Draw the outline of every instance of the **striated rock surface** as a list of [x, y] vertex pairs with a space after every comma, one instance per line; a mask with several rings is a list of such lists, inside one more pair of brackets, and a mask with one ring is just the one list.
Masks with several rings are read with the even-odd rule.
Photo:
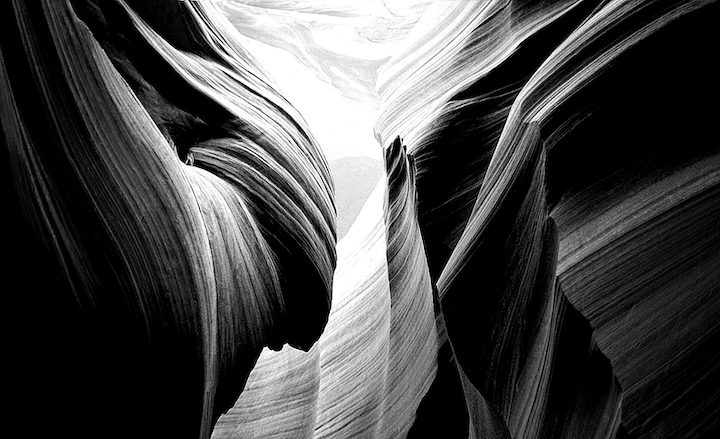
[[[0, 93], [8, 263], [4, 265], [11, 359], [10, 415], [23, 436], [245, 438], [702, 438], [720, 435], [718, 345], [720, 332], [720, 149], [715, 132], [720, 72], [713, 55], [718, 52], [720, 7], [713, 1], [618, 0], [502, 1], [323, 2], [283, 1], [164, 2], [141, 0], [9, 0], [0, 7]], [[250, 53], [260, 44], [281, 48], [348, 98], [380, 102], [374, 133], [383, 153], [384, 177], [352, 185], [361, 172], [336, 170], [341, 241], [336, 245], [333, 175], [301, 115], [278, 91]], [[316, 123], [336, 108], [304, 102]]]
[[21, 331], [14, 354], [17, 368], [12, 396], [15, 421], [37, 434], [106, 437], [209, 437], [215, 420], [234, 403], [262, 347], [288, 344], [307, 350], [318, 339], [327, 321], [335, 260], [335, 216], [331, 180], [325, 160], [294, 109], [272, 89], [250, 56], [235, 42], [233, 31], [211, 3], [183, 2], [17, 1], [0, 5], [3, 151], [7, 168], [4, 177], [11, 235], [7, 251], [14, 257], [6, 276], [8, 294]]
[[354, 225], [338, 246], [338, 265], [334, 279], [333, 306], [325, 332], [309, 355], [287, 348], [279, 352], [263, 351], [243, 393], [232, 410], [221, 417], [213, 435], [214, 438], [273, 438], [405, 437], [413, 423], [418, 405], [436, 375], [437, 331], [434, 317], [432, 287], [415, 211], [414, 166], [405, 153], [404, 147], [397, 138], [386, 157], [387, 179], [383, 179], [370, 196]]
[[[712, 133], [713, 112], [705, 103], [717, 97], [716, 69], [706, 56], [717, 49], [717, 36], [710, 22], [718, 18], [718, 7], [707, 2], [557, 2], [550, 7], [517, 2], [484, 2], [482, 7], [461, 2], [439, 6], [451, 10], [445, 28], [457, 44], [442, 44], [444, 37], [421, 39], [385, 67], [384, 108], [377, 127], [383, 142], [402, 132], [417, 163], [418, 212], [450, 346], [442, 348], [438, 376], [422, 405], [411, 436], [424, 437], [429, 430], [439, 435], [450, 429], [459, 437], [707, 437], [717, 431], [716, 370], [711, 345], [716, 336], [716, 256], [718, 147]], [[450, 406], [451, 425], [433, 427]], [[466, 411], [461, 417], [460, 395], [464, 395]]]

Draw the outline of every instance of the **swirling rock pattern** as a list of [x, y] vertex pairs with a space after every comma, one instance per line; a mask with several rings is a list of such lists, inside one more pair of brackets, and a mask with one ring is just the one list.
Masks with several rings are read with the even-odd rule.
[[[26, 418], [49, 393], [66, 399], [46, 417], [39, 430], [81, 436], [209, 437], [214, 421], [234, 403], [262, 347], [289, 344], [307, 351], [325, 327], [330, 306], [335, 256], [334, 210], [331, 181], [325, 160], [292, 107], [272, 89], [262, 72], [238, 44], [211, 3], [179, 2], [10, 1], [2, 4], [2, 122], [6, 162], [11, 164], [5, 187], [9, 192], [11, 223], [21, 225], [9, 248], [18, 258], [10, 274], [10, 292], [24, 313], [36, 309], [33, 332], [22, 340], [18, 412]], [[44, 356], [63, 356], [45, 371]]]
[[[7, 1], [0, 8], [0, 62], [5, 197], [8, 207], [7, 299], [12, 310], [9, 346], [13, 356], [12, 414], [25, 436], [72, 432], [76, 436], [263, 438], [427, 437], [514, 438], [714, 437], [720, 433], [718, 342], [720, 335], [720, 152], [715, 133], [720, 71], [712, 55], [718, 51], [718, 3], [703, 0], [415, 1], [401, 14], [388, 14], [393, 5], [308, 4], [277, 1], [170, 2], [132, 0]], [[284, 48], [349, 94], [375, 94], [381, 105], [374, 133], [383, 147], [385, 174], [336, 250], [332, 183], [325, 160], [301, 116], [278, 92], [241, 43], [250, 37]], [[364, 30], [346, 37], [348, 54], [334, 41], [316, 41], [312, 23]], [[387, 39], [368, 36], [385, 27]], [[257, 26], [273, 16], [273, 26]]]
[[[388, 65], [385, 112], [378, 129], [384, 139], [406, 130], [418, 170], [419, 216], [451, 349], [447, 366], [419, 409], [428, 416], [437, 416], [464, 390], [470, 436], [553, 437], [705, 437], [718, 429], [714, 400], [715, 360], [698, 360], [711, 354], [718, 312], [714, 298], [718, 247], [714, 240], [717, 219], [714, 196], [719, 148], [712, 139], [711, 115], [700, 96], [717, 96], [716, 68], [708, 65], [706, 54], [716, 49], [717, 38], [708, 20], [717, 19], [717, 6], [704, 2], [569, 2], [544, 9], [530, 3], [486, 2], [482, 8], [456, 3], [451, 23], [458, 23], [458, 44], [441, 46], [440, 39], [421, 40], [408, 53], [432, 52], [436, 59], [406, 56]], [[422, 437], [432, 426], [420, 418], [413, 432]]]
[[433, 293], [415, 210], [414, 166], [405, 153], [405, 148], [398, 138], [386, 152], [387, 180], [377, 186], [352, 229], [338, 246], [338, 267], [335, 275], [333, 304], [328, 325], [318, 344], [306, 356], [290, 348], [280, 352], [264, 351], [250, 376], [245, 390], [233, 408], [220, 419], [213, 436], [217, 438], [262, 437], [290, 438], [381, 437], [405, 437], [413, 423], [418, 405], [432, 382], [436, 372], [437, 336], [433, 307]]

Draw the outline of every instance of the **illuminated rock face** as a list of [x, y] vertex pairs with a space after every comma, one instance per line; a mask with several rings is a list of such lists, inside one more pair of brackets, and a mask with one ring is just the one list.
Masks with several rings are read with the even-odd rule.
[[224, 28], [212, 4], [190, 2], [18, 1], [2, 3], [2, 122], [6, 171], [4, 175], [12, 231], [9, 248], [14, 257], [7, 279], [12, 308], [19, 311], [17, 327], [27, 327], [18, 343], [17, 420], [27, 434], [105, 437], [209, 437], [215, 420], [234, 403], [263, 346], [290, 345], [307, 350], [316, 342], [328, 320], [335, 263], [335, 218], [332, 184], [325, 160], [294, 109], [268, 85], [263, 73], [232, 37], [232, 28]]
[[[385, 142], [402, 132], [417, 166], [418, 214], [450, 347], [441, 349], [436, 383], [423, 401], [411, 436], [419, 437], [452, 429], [458, 435], [469, 434], [456, 425], [469, 426], [470, 436], [551, 437], [706, 437], [719, 429], [714, 384], [719, 377], [711, 347], [720, 333], [715, 326], [720, 309], [717, 293], [719, 243], [717, 238], [720, 149], [712, 135], [714, 113], [706, 104], [718, 98], [717, 68], [706, 55], [717, 50], [718, 34], [709, 23], [718, 18], [718, 7], [701, 2], [557, 2], [544, 10], [532, 4], [487, 4], [487, 10], [458, 3], [450, 16], [465, 44], [443, 45], [440, 38], [409, 47], [408, 53], [432, 52], [434, 59], [399, 55], [385, 69], [384, 104], [377, 130]], [[468, 410], [440, 427], [434, 421], [452, 405], [452, 413], [462, 413], [462, 393]]]
[[[353, 6], [265, 1], [249, 6], [237, 3], [79, 0], [7, 1], [0, 6], [0, 69], [6, 215], [8, 340], [12, 360], [11, 417], [24, 436], [243, 438], [483, 438], [713, 437], [720, 429], [718, 342], [720, 335], [720, 150], [714, 130], [718, 113], [718, 5], [702, 1], [415, 2], [395, 24], [375, 9], [367, 25]], [[336, 250], [333, 186], [326, 161], [299, 113], [276, 91], [235, 32], [291, 49], [301, 61], [362, 93], [375, 86], [381, 107], [374, 133], [384, 148], [384, 175]], [[316, 54], [331, 52], [335, 69], [343, 55], [332, 44], [319, 52], [306, 49], [309, 24], [288, 22], [297, 10], [336, 25], [349, 16], [358, 29], [392, 29], [375, 43], [389, 53], [367, 54], [358, 38], [352, 38], [352, 73], [329, 69]], [[286, 41], [245, 16], [265, 8], [295, 40]]]

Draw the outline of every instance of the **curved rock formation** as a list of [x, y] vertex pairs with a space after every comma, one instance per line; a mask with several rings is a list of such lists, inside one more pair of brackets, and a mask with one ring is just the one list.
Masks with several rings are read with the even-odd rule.
[[[0, 96], [9, 254], [14, 256], [6, 268], [9, 304], [12, 417], [27, 437], [72, 432], [72, 436], [262, 438], [601, 438], [714, 437], [720, 432], [718, 346], [720, 307], [720, 151], [714, 131], [718, 98], [718, 4], [703, 0], [417, 1], [395, 17], [392, 2], [363, 5], [225, 1], [219, 10], [212, 2], [165, 2], [141, 0], [9, 0], [0, 7]], [[308, 67], [344, 87], [382, 102], [374, 134], [382, 145], [386, 172], [337, 249], [332, 181], [324, 158], [301, 116], [276, 90], [241, 42], [250, 38], [287, 48]], [[364, 30], [344, 36], [348, 54], [337, 41], [315, 41], [311, 24]], [[271, 27], [257, 27], [268, 16], [277, 19]], [[376, 40], [367, 37], [382, 27], [388, 32]]]
[[715, 238], [718, 147], [712, 139], [712, 114], [703, 103], [717, 94], [716, 71], [706, 56], [717, 49], [717, 36], [710, 22], [718, 18], [718, 7], [707, 2], [561, 2], [545, 8], [521, 2], [485, 2], [482, 7], [459, 3], [450, 5], [446, 28], [456, 44], [442, 44], [447, 35], [420, 40], [386, 69], [385, 111], [377, 128], [383, 141], [403, 131], [418, 165], [419, 218], [451, 348], [443, 354], [445, 364], [419, 411], [433, 420], [419, 419], [412, 433], [423, 438], [445, 407], [459, 413], [459, 389], [464, 389], [469, 436], [554, 437], [704, 437], [719, 429], [714, 398], [715, 362], [711, 357], [718, 310], [714, 298], [718, 247]]
[[418, 405], [435, 377], [437, 337], [433, 308], [432, 289], [415, 210], [414, 167], [397, 138], [387, 153], [386, 163], [388, 179], [377, 186], [352, 229], [338, 246], [338, 264], [329, 323], [318, 344], [306, 356], [290, 348], [279, 352], [264, 351], [250, 376], [245, 390], [233, 408], [218, 422], [213, 438], [272, 438], [404, 437], [412, 425]]
[[[284, 342], [308, 350], [326, 326], [335, 260], [334, 204], [328, 166], [298, 114], [271, 86], [211, 3], [183, 2], [15, 1], [1, 5], [2, 122], [6, 163], [10, 164], [5, 183], [13, 235], [8, 251], [16, 258], [7, 277], [14, 306], [33, 328], [20, 338], [16, 411], [21, 420], [43, 411], [40, 431], [77, 436], [209, 437], [214, 421], [234, 403], [263, 345], [279, 348]], [[37, 407], [49, 394], [64, 400], [55, 408]]]

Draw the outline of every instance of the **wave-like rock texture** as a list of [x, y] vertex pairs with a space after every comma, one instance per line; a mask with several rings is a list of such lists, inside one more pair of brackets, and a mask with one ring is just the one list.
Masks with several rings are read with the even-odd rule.
[[309, 350], [325, 327], [330, 307], [335, 257], [335, 216], [332, 184], [325, 160], [297, 112], [272, 88], [262, 71], [237, 42], [235, 31], [210, 2], [55, 0], [37, 1], [11, 0], [0, 5], [0, 70], [4, 164], [3, 185], [8, 236], [5, 251], [12, 257], [3, 276], [10, 319], [13, 364], [10, 419], [26, 436], [119, 437], [209, 437], [215, 420], [235, 402], [263, 346], [281, 347], [285, 342], [300, 349]]
[[718, 69], [709, 54], [718, 51], [718, 5], [707, 2], [574, 1], [545, 4], [488, 1], [440, 4], [436, 14], [445, 29], [421, 39], [384, 67], [383, 109], [377, 130], [384, 143], [401, 133], [417, 166], [418, 213], [447, 340], [439, 350], [437, 378], [422, 403], [410, 436], [497, 437], [709, 437], [718, 432], [717, 343], [720, 306], [717, 293], [720, 246], [717, 238], [720, 149], [713, 133]]
[[369, 94], [375, 95], [376, 73], [379, 67], [398, 50], [407, 34], [413, 31], [415, 24], [432, 0], [403, 0], [399, 1], [373, 0], [214, 0], [241, 34], [253, 41], [284, 49], [321, 79], [331, 84], [345, 95], [363, 99]]
[[413, 423], [418, 405], [435, 377], [438, 340], [433, 307], [433, 292], [416, 214], [416, 194], [414, 184], [414, 166], [397, 138], [387, 151], [386, 164], [388, 177], [377, 186], [353, 227], [338, 246], [338, 264], [334, 280], [333, 304], [328, 325], [319, 342], [308, 355], [287, 348], [280, 352], [264, 351], [249, 378], [245, 390], [233, 408], [221, 418], [214, 432], [213, 438], [296, 438], [405, 437]]
[[[7, 235], [6, 306], [11, 310], [8, 346], [12, 354], [11, 419], [27, 435], [253, 438], [601, 438], [714, 437], [720, 433], [720, 319], [720, 150], [715, 132], [720, 94], [718, 54], [720, 5], [709, 1], [564, 0], [549, 2], [503, 0], [414, 2], [378, 47], [404, 47], [391, 59], [359, 49], [351, 58], [361, 72], [337, 74], [330, 64], [345, 60], [335, 43], [311, 41], [318, 53], [274, 35], [274, 30], [313, 41], [313, 29], [287, 18], [297, 13], [338, 15], [338, 27], [375, 30], [394, 20], [384, 12], [365, 24], [351, 5], [225, 1], [222, 11], [242, 11], [234, 25], [257, 39], [290, 49], [302, 61], [337, 84], [356, 84], [364, 92], [375, 79], [382, 109], [374, 132], [385, 149], [385, 173], [336, 251], [333, 191], [328, 166], [298, 112], [279, 95], [239, 41], [244, 41], [212, 2], [166, 2], [142, 0], [6, 0], [0, 7], [0, 70]], [[258, 29], [250, 11], [267, 7], [278, 22], [269, 30]], [[371, 38], [349, 35], [360, 46], [375, 44]]]

